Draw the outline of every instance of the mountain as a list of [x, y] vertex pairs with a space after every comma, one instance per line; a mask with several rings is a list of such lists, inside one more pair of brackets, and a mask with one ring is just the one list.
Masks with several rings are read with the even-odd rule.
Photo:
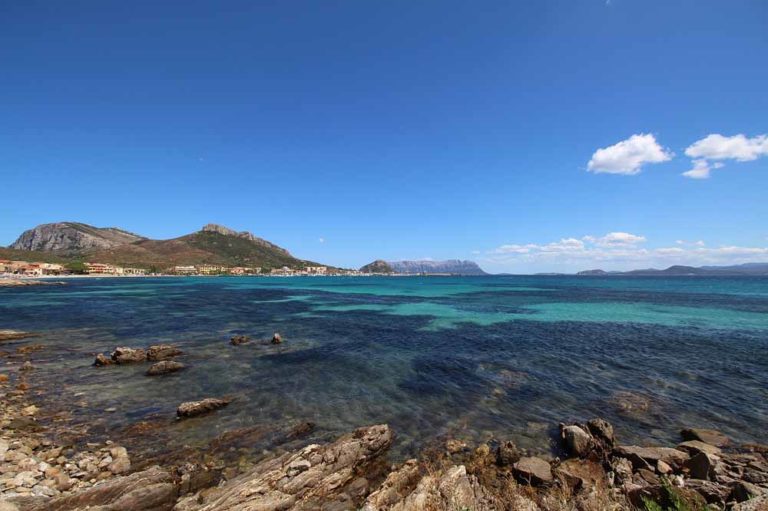
[[376, 260], [360, 268], [360, 272], [365, 273], [393, 273], [394, 270], [390, 264], [383, 260]]
[[71, 261], [82, 261], [99, 262], [126, 266], [163, 269], [177, 265], [210, 264], [228, 266], [243, 266], [269, 268], [316, 266], [320, 264], [295, 258], [287, 250], [248, 232], [240, 232], [215, 224], [208, 224], [199, 231], [170, 240], [153, 240], [114, 228], [99, 228], [79, 223], [65, 222], [38, 226], [23, 233], [11, 247], [0, 250], [0, 257], [20, 259], [44, 260], [39, 256], [48, 254]]
[[40, 225], [23, 233], [9, 248], [17, 250], [71, 253], [95, 249], [107, 249], [141, 240], [141, 236], [116, 228], [100, 228], [81, 223], [71, 222], [61, 222]]
[[724, 266], [707, 266], [697, 267], [678, 265], [671, 266], [663, 270], [655, 269], [641, 269], [622, 272], [608, 272], [601, 270], [591, 270], [579, 272], [576, 275], [589, 276], [655, 276], [742, 276], [768, 276], [768, 263], [745, 263], [747, 264]]
[[400, 274], [439, 274], [462, 275], [485, 275], [486, 273], [475, 263], [471, 261], [454, 260], [438, 261], [425, 260], [411, 261], [384, 261], [378, 260], [361, 268], [362, 272], [370, 272], [365, 269], [370, 267], [379, 268], [389, 267], [389, 271], [376, 271], [376, 273], [394, 272]]

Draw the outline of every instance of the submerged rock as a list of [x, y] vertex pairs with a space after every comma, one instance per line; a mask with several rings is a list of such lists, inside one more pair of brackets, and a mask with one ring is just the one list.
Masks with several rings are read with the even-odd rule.
[[164, 360], [154, 364], [147, 370], [146, 375], [151, 376], [163, 375], [180, 371], [186, 368], [186, 366], [179, 362], [168, 360]]
[[117, 347], [110, 356], [117, 364], [125, 364], [142, 362], [146, 360], [146, 353], [143, 349], [126, 347]]
[[159, 361], [171, 358], [183, 354], [183, 352], [175, 346], [164, 344], [159, 345], [154, 345], [149, 347], [146, 353], [147, 360], [152, 361]]
[[99, 367], [111, 365], [115, 364], [116, 362], [110, 358], [109, 358], [102, 353], [100, 353], [96, 355], [95, 360], [93, 365], [97, 367]]
[[250, 342], [250, 338], [248, 336], [244, 335], [234, 335], [230, 340], [230, 344], [235, 346], [245, 344]]
[[232, 401], [229, 399], [207, 398], [200, 401], [188, 402], [182, 403], [177, 409], [177, 416], [180, 418], [187, 418], [202, 415], [227, 406]]

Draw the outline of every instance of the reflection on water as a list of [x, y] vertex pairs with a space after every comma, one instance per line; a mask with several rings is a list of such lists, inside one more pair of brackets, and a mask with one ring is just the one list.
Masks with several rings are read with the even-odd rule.
[[[257, 425], [276, 426], [304, 421], [317, 423], [316, 436], [331, 436], [361, 425], [388, 422], [398, 432], [396, 454], [409, 454], [437, 435], [452, 434], [476, 441], [494, 437], [513, 438], [523, 447], [545, 448], [551, 427], [561, 421], [603, 416], [615, 422], [623, 439], [673, 441], [682, 425], [720, 428], [737, 439], [752, 440], [768, 428], [768, 279], [674, 278], [471, 277], [465, 278], [195, 278], [70, 280], [67, 286], [0, 289], [0, 327], [41, 331], [46, 350], [32, 355], [41, 375], [59, 392], [46, 398], [67, 403], [76, 421], [87, 422], [107, 436], [147, 418], [167, 418], [171, 444], [202, 443], [228, 429]], [[144, 377], [146, 366], [90, 367], [94, 353], [120, 345], [143, 346], [163, 342], [180, 345], [187, 371], [160, 378]], [[209, 417], [174, 425], [174, 409], [181, 401], [224, 395], [236, 398], [232, 405]], [[287, 341], [279, 346], [257, 343], [234, 347], [227, 344], [230, 335], [243, 333], [255, 338], [268, 338], [278, 330]], [[627, 400], [644, 404], [628, 407]]]

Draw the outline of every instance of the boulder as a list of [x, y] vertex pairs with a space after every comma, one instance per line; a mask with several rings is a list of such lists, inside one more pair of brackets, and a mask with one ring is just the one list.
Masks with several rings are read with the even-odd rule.
[[178, 489], [171, 474], [155, 466], [141, 472], [111, 479], [91, 488], [69, 495], [46, 499], [22, 507], [28, 511], [78, 511], [86, 509], [102, 510], [106, 511], [111, 510], [152, 511], [171, 510], [178, 495]]
[[181, 350], [172, 345], [160, 344], [162, 345], [154, 345], [149, 347], [146, 353], [147, 360], [152, 361], [157, 361], [164, 360], [183, 354]]
[[229, 399], [207, 398], [200, 401], [188, 402], [182, 403], [177, 409], [177, 418], [187, 418], [202, 415], [227, 406], [232, 401]]
[[281, 344], [283, 341], [281, 336], [279, 333], [275, 332], [271, 340], [271, 343], [274, 344]]
[[378, 425], [359, 429], [326, 446], [310, 445], [296, 452], [291, 452], [258, 463], [254, 468], [242, 475], [230, 480], [216, 489], [207, 490], [179, 501], [175, 509], [179, 511], [307, 510], [332, 509], [358, 509], [368, 488], [368, 472], [377, 466], [381, 455], [391, 446], [392, 434], [388, 426]]
[[561, 426], [561, 437], [567, 453], [572, 457], [586, 457], [592, 449], [593, 443], [592, 436], [579, 426], [575, 425], [569, 426]]
[[550, 464], [546, 461], [537, 457], [524, 457], [514, 464], [514, 469], [517, 476], [520, 480], [528, 484], [535, 485], [539, 485], [551, 483], [553, 479]]
[[718, 457], [703, 452], [699, 452], [684, 463], [684, 468], [688, 470], [690, 477], [694, 479], [709, 480], [714, 480], [716, 467], [720, 460]]
[[568, 459], [554, 469], [554, 475], [563, 482], [573, 491], [577, 491], [583, 489], [590, 491], [593, 489], [604, 489], [607, 485], [606, 475], [601, 465], [595, 461], [576, 459]]
[[230, 340], [230, 344], [235, 346], [245, 344], [250, 342], [250, 338], [248, 336], [244, 335], [234, 335]]
[[615, 441], [614, 430], [612, 424], [601, 418], [590, 419], [587, 425], [589, 431], [595, 438], [603, 443], [609, 450], [613, 448]]
[[112, 352], [111, 357], [113, 361], [118, 364], [125, 364], [143, 362], [146, 360], [146, 352], [142, 349], [126, 347], [118, 347]]
[[681, 431], [681, 435], [684, 440], [689, 441], [694, 440], [699, 441], [718, 447], [724, 447], [730, 443], [729, 437], [718, 431], [709, 429], [691, 428], [686, 428]]
[[510, 441], [504, 441], [498, 447], [496, 453], [496, 463], [500, 466], [511, 466], [519, 460], [521, 456], [515, 444]]
[[109, 358], [102, 353], [100, 353], [96, 355], [95, 360], [93, 365], [98, 367], [112, 365], [116, 363], [113, 359]]
[[147, 370], [146, 375], [151, 376], [163, 375], [180, 371], [186, 368], [186, 366], [179, 362], [168, 360], [164, 360], [154, 364]]
[[690, 440], [678, 444], [676, 448], [683, 451], [687, 452], [692, 456], [700, 452], [712, 455], [721, 455], [721, 449], [715, 446], [696, 440]]
[[614, 455], [626, 458], [631, 461], [635, 470], [642, 468], [653, 469], [659, 460], [663, 461], [669, 465], [674, 469], [680, 468], [684, 462], [689, 459], [689, 455], [682, 451], [676, 449], [663, 447], [618, 446], [614, 451]]
[[768, 493], [768, 489], [762, 488], [751, 483], [740, 481], [733, 486], [731, 496], [732, 499], [738, 502], [742, 502], [759, 497], [760, 496]]

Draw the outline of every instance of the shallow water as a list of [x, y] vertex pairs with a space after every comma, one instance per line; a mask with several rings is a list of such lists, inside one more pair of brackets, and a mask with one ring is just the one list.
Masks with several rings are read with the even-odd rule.
[[[43, 398], [71, 405], [75, 420], [95, 425], [106, 435], [151, 416], [172, 417], [179, 402], [210, 396], [232, 395], [237, 401], [216, 414], [175, 426], [173, 442], [199, 444], [227, 429], [253, 425], [279, 425], [298, 420], [318, 423], [317, 436], [332, 436], [362, 425], [387, 422], [398, 432], [395, 456], [410, 455], [438, 435], [450, 434], [478, 441], [493, 437], [514, 439], [520, 446], [546, 450], [552, 429], [558, 422], [602, 416], [614, 422], [623, 441], [674, 442], [681, 426], [717, 427], [738, 440], [762, 440], [768, 424], [768, 278], [530, 277], [208, 278], [70, 279], [66, 285], [0, 289], [0, 328], [41, 331], [46, 350], [31, 355], [40, 375], [56, 391]], [[180, 359], [191, 367], [185, 373], [159, 378], [144, 377], [145, 366], [91, 367], [94, 352], [109, 351], [119, 345], [140, 347], [162, 342], [176, 343], [187, 353]], [[281, 347], [256, 343], [235, 347], [228, 345], [229, 336], [241, 333], [267, 339], [277, 330], [287, 340]], [[648, 409], [626, 412], [620, 407], [622, 391], [639, 395]]]

